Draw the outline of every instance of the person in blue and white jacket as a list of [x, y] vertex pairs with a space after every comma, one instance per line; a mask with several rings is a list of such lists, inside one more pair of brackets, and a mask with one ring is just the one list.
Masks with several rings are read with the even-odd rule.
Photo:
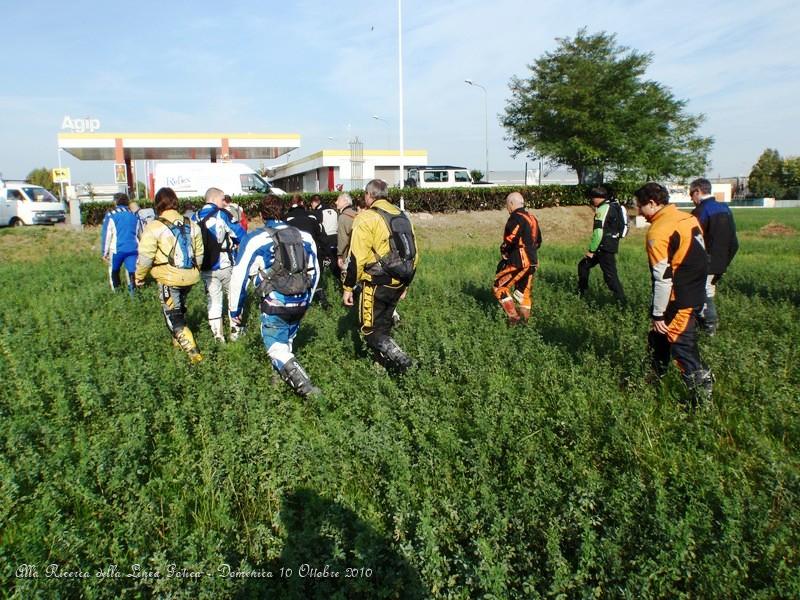
[[[241, 242], [231, 277], [230, 318], [237, 326], [241, 326], [242, 314], [245, 304], [248, 282], [252, 282], [259, 295], [261, 318], [261, 333], [263, 341], [274, 368], [285, 382], [298, 394], [305, 397], [319, 394], [321, 390], [313, 385], [308, 375], [298, 362], [293, 353], [292, 345], [299, 328], [301, 320], [309, 306], [319, 280], [319, 264], [315, 242], [310, 234], [288, 225], [281, 220], [283, 207], [280, 199], [274, 195], [268, 195], [262, 200], [259, 208], [266, 227], [247, 234]], [[300, 243], [305, 256], [306, 276], [302, 283], [303, 291], [293, 294], [284, 293], [275, 288], [284, 286], [269, 276], [274, 274], [273, 266], [276, 262], [276, 249], [281, 249], [286, 254], [293, 254], [286, 243], [281, 248], [274, 239], [275, 231], [287, 230], [286, 236], [294, 236], [297, 241], [295, 248], [299, 251]], [[299, 264], [298, 255], [294, 255], [295, 262]]]
[[135, 290], [134, 277], [138, 253], [138, 239], [141, 234], [141, 225], [137, 216], [129, 210], [129, 197], [124, 193], [115, 193], [114, 200], [116, 207], [106, 214], [103, 221], [101, 231], [101, 249], [103, 260], [109, 264], [109, 280], [112, 290], [117, 290], [121, 285], [119, 270], [124, 265], [129, 275], [128, 285], [129, 293], [133, 296]]
[[[232, 305], [230, 299], [230, 288], [231, 272], [234, 261], [236, 247], [245, 234], [244, 230], [227, 209], [230, 204], [230, 197], [225, 195], [221, 189], [211, 187], [205, 192], [205, 205], [192, 215], [192, 220], [198, 223], [204, 231], [204, 250], [203, 263], [199, 265], [207, 296], [209, 326], [216, 341], [225, 343], [223, 328], [223, 294], [228, 296], [229, 310]], [[231, 321], [230, 326], [230, 337], [232, 341], [238, 338], [240, 329]]]

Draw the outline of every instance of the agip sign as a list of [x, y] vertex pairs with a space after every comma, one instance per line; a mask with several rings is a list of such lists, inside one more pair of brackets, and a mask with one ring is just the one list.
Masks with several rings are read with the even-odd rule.
[[69, 115], [65, 115], [63, 119], [61, 129], [69, 130], [75, 133], [94, 132], [100, 129], [100, 120], [95, 118], [72, 119]]

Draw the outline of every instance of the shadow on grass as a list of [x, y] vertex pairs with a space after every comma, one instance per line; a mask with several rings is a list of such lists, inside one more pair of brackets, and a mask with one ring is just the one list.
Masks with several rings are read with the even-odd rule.
[[479, 286], [472, 282], [467, 282], [462, 287], [462, 292], [474, 299], [483, 312], [495, 314], [498, 303], [492, 291], [491, 282], [485, 286]]
[[277, 598], [297, 600], [339, 598], [354, 599], [389, 598], [420, 599], [428, 596], [418, 573], [395, 549], [388, 538], [360, 519], [358, 515], [338, 502], [327, 499], [310, 489], [299, 489], [283, 497], [280, 519], [286, 538], [281, 557], [269, 567], [275, 577], [271, 580], [249, 580], [239, 596], [243, 598]]
[[354, 299], [354, 307], [348, 307], [345, 314], [339, 318], [337, 326], [337, 339], [344, 340], [349, 336], [356, 355], [358, 357], [366, 356], [367, 352], [359, 334], [359, 325], [356, 311], [358, 310], [358, 301], [357, 296]]

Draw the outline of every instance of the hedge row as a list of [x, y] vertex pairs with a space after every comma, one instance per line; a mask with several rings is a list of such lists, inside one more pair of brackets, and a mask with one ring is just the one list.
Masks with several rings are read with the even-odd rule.
[[[490, 210], [503, 208], [506, 196], [513, 191], [519, 191], [525, 198], [526, 206], [539, 209], [553, 207], [582, 205], [586, 203], [587, 185], [544, 185], [540, 186], [472, 187], [436, 189], [407, 188], [401, 191], [397, 188], [390, 189], [390, 198], [397, 204], [402, 192], [406, 209], [412, 212], [433, 212], [443, 213], [459, 211]], [[87, 225], [99, 225], [109, 208], [109, 203], [95, 203], [81, 203], [82, 222]], [[244, 208], [249, 217], [256, 216], [261, 195], [234, 196], [234, 201]], [[203, 203], [203, 199], [198, 197], [181, 200], [180, 209], [199, 208]], [[631, 198], [633, 189], [630, 185], [612, 184], [621, 199]], [[319, 194], [325, 204], [333, 204], [339, 192], [325, 192]], [[363, 191], [358, 190], [349, 192], [354, 199], [363, 195]], [[313, 193], [298, 194], [308, 201]], [[139, 204], [144, 207], [153, 205], [148, 201], [143, 201]], [[289, 202], [291, 195], [286, 195], [284, 201]]]

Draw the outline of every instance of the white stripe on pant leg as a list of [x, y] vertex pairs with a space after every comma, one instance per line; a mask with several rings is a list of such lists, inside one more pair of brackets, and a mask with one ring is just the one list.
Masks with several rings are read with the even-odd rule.
[[706, 296], [709, 298], [714, 298], [715, 296], [716, 285], [712, 281], [716, 275], [709, 274], [707, 275], [706, 288]]

